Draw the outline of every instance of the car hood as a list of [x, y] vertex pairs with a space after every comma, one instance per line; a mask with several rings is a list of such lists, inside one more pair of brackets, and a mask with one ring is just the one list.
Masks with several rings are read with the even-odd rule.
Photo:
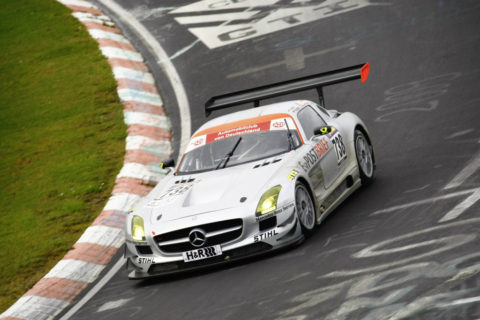
[[186, 175], [178, 176], [170, 175], [148, 196], [149, 200], [146, 204], [146, 208], [150, 208], [151, 220], [152, 224], [184, 218], [190, 216], [228, 209], [252, 202], [256, 203], [272, 182], [272, 178], [282, 165], [281, 157], [261, 162], [254, 162], [218, 170], [192, 175]]

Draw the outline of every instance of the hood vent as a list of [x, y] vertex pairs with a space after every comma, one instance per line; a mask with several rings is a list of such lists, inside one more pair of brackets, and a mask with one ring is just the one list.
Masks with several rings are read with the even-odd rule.
[[253, 168], [255, 169], [261, 167], [266, 166], [272, 163], [276, 163], [282, 160], [281, 158], [277, 158], [270, 162], [271, 161], [265, 161], [264, 163], [255, 165]]
[[191, 178], [187, 179], [184, 179], [175, 181], [175, 184], [179, 184], [188, 183], [195, 181], [195, 178]]

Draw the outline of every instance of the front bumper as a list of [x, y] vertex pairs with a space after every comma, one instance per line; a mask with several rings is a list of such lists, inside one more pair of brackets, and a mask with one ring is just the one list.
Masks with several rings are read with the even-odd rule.
[[255, 221], [248, 221], [244, 220], [244, 229], [242, 235], [235, 241], [222, 245], [222, 254], [218, 256], [196, 261], [184, 262], [181, 254], [175, 256], [159, 254], [157, 250], [152, 254], [140, 254], [136, 248], [134, 243], [127, 242], [125, 255], [127, 258], [127, 268], [132, 271], [128, 274], [130, 279], [143, 279], [152, 277], [168, 275], [186, 271], [202, 269], [243, 259], [253, 257], [302, 242], [304, 238], [296, 214], [294, 207], [292, 207], [276, 215], [277, 222], [275, 226], [265, 230], [259, 231], [259, 222]]

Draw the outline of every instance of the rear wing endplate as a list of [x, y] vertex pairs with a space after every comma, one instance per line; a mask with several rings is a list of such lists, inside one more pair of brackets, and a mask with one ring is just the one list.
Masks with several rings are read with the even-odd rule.
[[320, 105], [324, 106], [323, 87], [352, 80], [361, 79], [362, 83], [366, 81], [368, 77], [370, 68], [368, 61], [367, 63], [313, 75], [271, 84], [255, 88], [217, 96], [208, 100], [205, 105], [205, 114], [207, 117], [214, 111], [252, 102], [254, 103], [254, 107], [258, 107], [261, 100], [312, 89], [317, 89]]

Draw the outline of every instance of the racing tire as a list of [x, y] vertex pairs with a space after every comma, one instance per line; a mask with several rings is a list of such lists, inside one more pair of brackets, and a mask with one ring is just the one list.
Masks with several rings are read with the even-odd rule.
[[295, 191], [295, 207], [298, 219], [300, 223], [302, 231], [305, 236], [310, 236], [312, 233], [316, 225], [316, 218], [315, 207], [311, 196], [309, 191], [305, 185], [301, 182], [296, 184]]
[[374, 176], [374, 166], [373, 159], [372, 148], [370, 144], [363, 133], [359, 130], [355, 130], [354, 140], [354, 144], [357, 162], [358, 166], [362, 185], [366, 185], [370, 184], [373, 180]]

